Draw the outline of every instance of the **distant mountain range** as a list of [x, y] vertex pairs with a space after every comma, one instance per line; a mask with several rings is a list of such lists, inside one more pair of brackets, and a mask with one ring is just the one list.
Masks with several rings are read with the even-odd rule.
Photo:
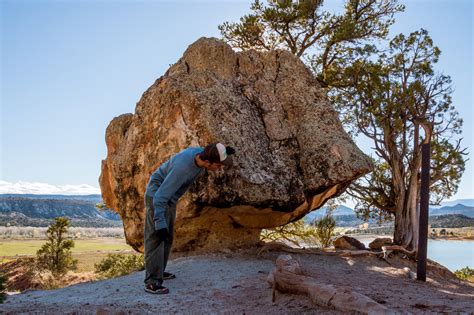
[[463, 204], [459, 203], [456, 204], [452, 206], [444, 206], [440, 208], [430, 208], [429, 213], [430, 216], [436, 216], [450, 214], [459, 214], [464, 215], [471, 218], [474, 218], [474, 206], [467, 206]]
[[[12, 225], [26, 225], [43, 226], [47, 225], [56, 217], [61, 216], [65, 216], [71, 219], [73, 224], [77, 226], [83, 225], [86, 226], [116, 226], [121, 224], [121, 220], [118, 214], [108, 209], [98, 209], [95, 204], [102, 203], [102, 196], [97, 194], [91, 195], [47, 195], [25, 194], [0, 194], [0, 226], [8, 224]], [[430, 217], [448, 215], [461, 215], [470, 218], [474, 218], [474, 199], [462, 199], [447, 202], [443, 202], [441, 207], [430, 207]], [[344, 205], [340, 205], [332, 212], [335, 218], [338, 226], [357, 226], [364, 223], [364, 221], [356, 217], [353, 209]], [[304, 219], [306, 223], [310, 223], [326, 214], [327, 206], [305, 215]], [[376, 220], [370, 219], [368, 224], [372, 225], [376, 223]]]
[[429, 216], [429, 223], [431, 228], [453, 228], [470, 227], [474, 227], [474, 218], [468, 217], [461, 214], [449, 214], [445, 215]]
[[456, 199], [458, 200], [448, 201], [443, 201], [440, 206], [434, 206], [431, 208], [439, 208], [449, 206], [455, 206], [459, 204], [462, 205], [470, 207], [474, 207], [474, 199]]
[[116, 213], [106, 208], [102, 209], [97, 208], [96, 204], [102, 202], [101, 195], [86, 195], [82, 196], [74, 195], [52, 195], [14, 194], [0, 194], [0, 225], [28, 225], [41, 226], [46, 225], [56, 217], [62, 216], [70, 218], [75, 225], [82, 224], [85, 226], [116, 226], [121, 224], [120, 216]]
[[[446, 215], [461, 215], [470, 218], [474, 218], [474, 199], [461, 199], [447, 202], [443, 202], [441, 207], [430, 207], [429, 212], [430, 217]], [[357, 218], [353, 209], [347, 206], [341, 205], [336, 208], [332, 213], [338, 226], [356, 226], [365, 222]], [[304, 218], [305, 222], [309, 223], [324, 216], [327, 210], [327, 206], [309, 213]], [[376, 220], [371, 219], [368, 224], [375, 223]]]
[[64, 200], [64, 199], [71, 200], [83, 200], [92, 201], [96, 203], [98, 203], [102, 201], [102, 199], [101, 195], [97, 194], [85, 195], [55, 195], [43, 194], [45, 195], [37, 194], [0, 194], [0, 199], [9, 198], [20, 198], [39, 199], [43, 199]]

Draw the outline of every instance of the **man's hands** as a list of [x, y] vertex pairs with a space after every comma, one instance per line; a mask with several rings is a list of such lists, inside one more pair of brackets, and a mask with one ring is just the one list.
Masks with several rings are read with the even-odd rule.
[[160, 241], [160, 242], [164, 242], [164, 241], [168, 242], [169, 241], [171, 236], [167, 228], [161, 228], [163, 229], [156, 230], [155, 233], [156, 235]]

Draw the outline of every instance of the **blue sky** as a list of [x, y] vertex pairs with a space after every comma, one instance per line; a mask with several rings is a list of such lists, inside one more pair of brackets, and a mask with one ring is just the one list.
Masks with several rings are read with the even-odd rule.
[[[83, 185], [98, 187], [101, 161], [106, 156], [105, 129], [112, 118], [121, 114], [133, 111], [143, 92], [166, 71], [169, 65], [177, 61], [187, 47], [201, 36], [219, 37], [217, 25], [225, 21], [236, 21], [249, 11], [250, 1], [84, 1], [2, 0], [1, 5], [1, 79], [0, 181], [4, 184], [23, 182], [32, 183], [45, 183], [56, 186]], [[406, 12], [398, 15], [396, 24], [392, 28], [392, 35], [400, 32], [408, 33], [422, 27], [428, 30], [435, 43], [443, 51], [437, 69], [452, 77], [455, 90], [453, 97], [455, 106], [464, 119], [464, 145], [472, 149], [474, 142], [469, 135], [474, 135], [472, 46], [473, 24], [473, 4], [468, 0], [435, 0], [431, 1], [405, 0]], [[472, 191], [474, 174], [473, 162], [469, 160], [459, 191], [454, 198], [474, 198]], [[341, 1], [326, 1], [328, 10], [335, 10], [341, 7]], [[368, 150], [367, 144], [359, 143], [364, 150]]]

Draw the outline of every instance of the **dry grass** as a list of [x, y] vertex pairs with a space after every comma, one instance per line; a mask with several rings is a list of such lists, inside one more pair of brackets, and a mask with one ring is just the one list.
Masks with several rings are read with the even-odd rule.
[[[135, 253], [130, 246], [125, 243], [125, 239], [115, 238], [101, 238], [97, 239], [75, 240], [75, 246], [72, 250], [73, 257], [78, 259], [78, 272], [94, 271], [94, 264], [100, 262], [108, 253]], [[0, 262], [4, 262], [16, 259], [22, 257], [35, 256], [37, 251], [46, 240], [17, 240], [5, 239], [0, 241]]]

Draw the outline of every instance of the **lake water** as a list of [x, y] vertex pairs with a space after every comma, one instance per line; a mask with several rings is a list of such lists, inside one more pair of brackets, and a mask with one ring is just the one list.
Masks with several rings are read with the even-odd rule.
[[[428, 258], [429, 258], [443, 265], [453, 272], [459, 269], [466, 267], [474, 268], [474, 241], [460, 240], [434, 240], [428, 239]], [[374, 239], [364, 239], [358, 239], [368, 248], [368, 244]]]
[[458, 270], [467, 266], [474, 269], [474, 241], [452, 240], [428, 240], [428, 258], [429, 258], [443, 265], [452, 271]]

